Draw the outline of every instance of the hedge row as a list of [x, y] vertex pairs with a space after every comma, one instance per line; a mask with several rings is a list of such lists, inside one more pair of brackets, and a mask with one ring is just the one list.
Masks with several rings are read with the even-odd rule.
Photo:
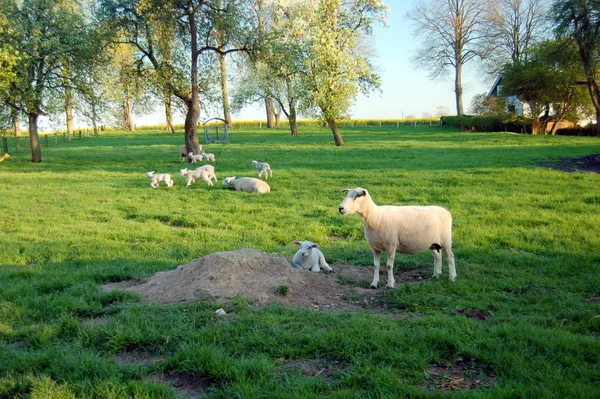
[[465, 115], [461, 116], [444, 116], [440, 119], [442, 125], [464, 130], [483, 132], [504, 132], [531, 133], [531, 119], [522, 117], [497, 115], [481, 116], [474, 116]]

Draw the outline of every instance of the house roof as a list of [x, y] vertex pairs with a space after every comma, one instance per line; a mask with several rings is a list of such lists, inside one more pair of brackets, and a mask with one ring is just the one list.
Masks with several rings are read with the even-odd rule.
[[502, 75], [498, 75], [495, 80], [491, 88], [488, 93], [487, 97], [493, 96], [497, 96], [499, 95], [498, 91], [498, 87], [499, 87], [502, 80]]

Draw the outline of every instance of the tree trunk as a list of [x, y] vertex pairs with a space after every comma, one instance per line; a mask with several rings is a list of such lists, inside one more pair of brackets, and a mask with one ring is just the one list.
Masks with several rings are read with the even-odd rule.
[[19, 115], [17, 111], [13, 111], [13, 127], [12, 129], [16, 138], [20, 136], [20, 124]]
[[273, 128], [275, 127], [274, 114], [275, 114], [273, 102], [272, 98], [265, 98], [265, 104], [267, 119], [267, 128]]
[[63, 82], [65, 102], [65, 108], [66, 124], [67, 134], [72, 137], [74, 130], [73, 107], [73, 96], [69, 84], [68, 76], [68, 72], [66, 68], [63, 68]]
[[31, 162], [37, 163], [41, 163], [42, 161], [41, 147], [40, 147], [38, 131], [38, 122], [39, 114], [35, 113], [29, 113], [29, 134], [31, 146], [32, 158]]
[[462, 65], [458, 59], [455, 70], [455, 92], [456, 104], [457, 116], [461, 116], [464, 115], [462, 95], [463, 94], [462, 83]]
[[232, 128], [232, 122], [230, 106], [229, 98], [228, 93], [227, 79], [226, 62], [224, 55], [218, 54], [219, 63], [221, 75], [221, 80], [222, 103], [223, 107], [224, 119], [226, 120], [226, 124], [228, 128]]
[[339, 130], [337, 123], [334, 119], [329, 119], [328, 118], [327, 123], [332, 132], [334, 140], [336, 146], [344, 146], [344, 142]]
[[168, 87], [165, 87], [163, 91], [164, 95], [165, 116], [166, 120], [166, 128], [169, 132], [170, 130], [172, 134], [175, 134], [175, 130], [173, 125], [172, 110], [171, 95], [170, 91]]
[[[290, 130], [292, 136], [298, 136], [297, 120], [297, 116], [296, 112], [295, 101], [291, 79], [286, 76], [287, 99], [288, 98], [289, 113], [288, 117]], [[283, 106], [282, 109], [283, 111]]]
[[125, 86], [125, 100], [123, 104], [123, 124], [125, 129], [129, 131], [135, 131], [135, 125], [133, 119], [133, 100], [131, 94], [130, 88], [128, 82]]
[[191, 41], [190, 45], [191, 49], [191, 98], [186, 99], [185, 103], [188, 108], [185, 121], [185, 144], [188, 151], [198, 155], [200, 148], [197, 132], [197, 123], [200, 117], [200, 108], [198, 88], [198, 58], [197, 25], [192, 11], [187, 15], [189, 24]]

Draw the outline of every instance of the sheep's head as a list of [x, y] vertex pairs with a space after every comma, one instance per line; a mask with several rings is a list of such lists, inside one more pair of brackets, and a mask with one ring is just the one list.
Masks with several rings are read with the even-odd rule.
[[347, 195], [346, 196], [343, 201], [339, 204], [338, 209], [339, 213], [343, 215], [357, 213], [361, 213], [364, 208], [365, 199], [369, 198], [369, 194], [367, 190], [359, 187], [352, 189], [345, 189], [340, 191]]
[[299, 251], [302, 257], [307, 257], [311, 255], [312, 253], [312, 249], [315, 248], [319, 248], [319, 245], [315, 243], [308, 241], [301, 241], [303, 242], [298, 241], [294, 241], [293, 244], [300, 246], [300, 247]]
[[182, 169], [180, 169], [180, 175], [182, 176], [186, 176], [188, 172], [188, 169], [186, 168]]
[[226, 177], [222, 182], [222, 186], [226, 187], [231, 186], [233, 182], [236, 178], [235, 176], [231, 177]]
[[146, 173], [146, 177], [150, 178], [154, 175], [155, 171], [151, 171]]

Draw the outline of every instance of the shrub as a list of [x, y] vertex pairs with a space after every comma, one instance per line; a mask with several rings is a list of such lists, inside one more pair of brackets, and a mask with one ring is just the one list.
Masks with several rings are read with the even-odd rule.
[[530, 132], [531, 120], [527, 118], [510, 115], [487, 115], [477, 116], [464, 115], [460, 116], [445, 116], [440, 119], [443, 126], [447, 126], [465, 130], [483, 132], [498, 132], [507, 131], [525, 133]]

